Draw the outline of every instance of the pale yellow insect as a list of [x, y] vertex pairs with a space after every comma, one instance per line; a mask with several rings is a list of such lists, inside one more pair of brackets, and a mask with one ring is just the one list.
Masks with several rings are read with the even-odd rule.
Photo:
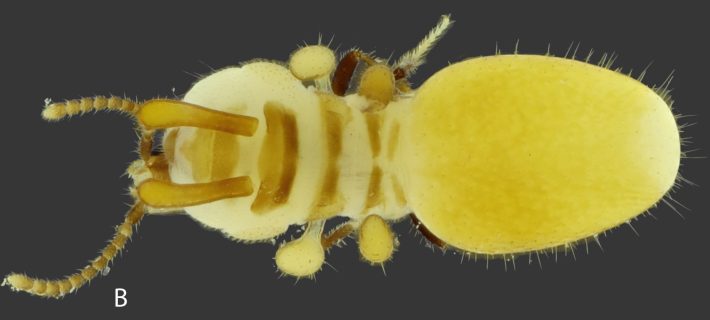
[[[598, 65], [546, 55], [498, 55], [465, 60], [442, 69], [414, 91], [406, 80], [424, 61], [424, 56], [452, 24], [446, 15], [421, 43], [393, 65], [359, 51], [351, 51], [337, 64], [334, 51], [320, 44], [297, 49], [287, 63], [255, 61], [217, 71], [197, 82], [180, 101], [159, 99], [138, 103], [119, 98], [88, 98], [47, 105], [41, 115], [51, 121], [93, 110], [120, 110], [136, 118], [141, 134], [140, 157], [128, 169], [135, 203], [100, 256], [79, 272], [58, 280], [42, 280], [15, 273], [5, 277], [4, 285], [39, 296], [60, 297], [81, 287], [101, 272], [123, 247], [146, 212], [153, 215], [182, 212], [234, 239], [248, 242], [273, 240], [293, 225], [306, 225], [306, 230], [299, 238], [279, 246], [274, 259], [280, 272], [297, 277], [310, 277], [323, 267], [327, 250], [354, 232], [364, 260], [378, 266], [391, 258], [398, 244], [389, 224], [415, 213], [416, 228], [435, 244], [470, 253], [509, 255], [569, 245], [624, 223], [655, 205], [674, 184], [681, 156], [679, 133], [665, 89], [655, 90], [630, 77]], [[152, 154], [153, 134], [165, 129], [161, 154]], [[339, 215], [349, 221], [324, 234], [324, 222]], [[348, 91], [350, 79], [359, 61], [366, 66], [353, 90]]]

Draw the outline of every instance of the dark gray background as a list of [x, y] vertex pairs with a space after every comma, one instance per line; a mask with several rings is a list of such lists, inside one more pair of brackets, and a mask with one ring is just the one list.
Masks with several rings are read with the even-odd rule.
[[[472, 56], [492, 54], [497, 41], [504, 52], [511, 52], [518, 38], [523, 53], [544, 53], [549, 42], [554, 53], [563, 54], [571, 41], [582, 41], [581, 51], [616, 52], [620, 55], [617, 65], [638, 70], [655, 60], [645, 82], [660, 83], [674, 68], [677, 74], [673, 84], [678, 113], [698, 115], [689, 121], [700, 123], [686, 131], [697, 143], [689, 147], [707, 149], [708, 133], [707, 79], [708, 75], [707, 20], [704, 8], [674, 4], [573, 2], [535, 4], [492, 2], [417, 5], [410, 3], [325, 2], [290, 5], [255, 1], [221, 8], [202, 3], [128, 6], [1, 5], [0, 19], [3, 109], [3, 203], [0, 238], [0, 275], [14, 270], [51, 278], [70, 273], [96, 255], [122, 218], [127, 207], [125, 168], [135, 157], [136, 136], [129, 121], [116, 114], [98, 114], [56, 123], [45, 123], [39, 116], [45, 97], [57, 100], [102, 94], [124, 94], [141, 99], [185, 93], [197, 75], [257, 57], [284, 60], [301, 41], [315, 42], [319, 32], [342, 49], [356, 45], [384, 56], [400, 54], [418, 42], [443, 13], [451, 13], [457, 22], [413, 80], [418, 84], [448, 63]], [[502, 262], [460, 262], [458, 255], [433, 253], [418, 242], [407, 221], [396, 225], [401, 245], [386, 273], [359, 261], [354, 241], [326, 257], [337, 270], [326, 267], [313, 282], [278, 278], [272, 259], [276, 247], [267, 244], [247, 245], [229, 241], [217, 232], [207, 231], [186, 216], [147, 217], [122, 257], [116, 260], [108, 277], [101, 277], [74, 295], [58, 301], [11, 293], [0, 287], [0, 310], [4, 316], [70, 315], [117, 316], [201, 314], [233, 318], [286, 316], [303, 317], [395, 316], [408, 319], [426, 317], [574, 318], [579, 317], [697, 317], [707, 309], [708, 267], [707, 160], [689, 159], [683, 162], [682, 173], [701, 187], [683, 187], [674, 197], [692, 210], [681, 210], [684, 219], [664, 205], [652, 211], [656, 218], [644, 217], [633, 224], [641, 236], [622, 226], [601, 239], [605, 252], [594, 246], [588, 255], [579, 249], [575, 261], [571, 256], [543, 259], [543, 270], [523, 257], [516, 261], [517, 270], [505, 270]], [[127, 288], [129, 303], [125, 309], [113, 309], [113, 290], [117, 287]]]

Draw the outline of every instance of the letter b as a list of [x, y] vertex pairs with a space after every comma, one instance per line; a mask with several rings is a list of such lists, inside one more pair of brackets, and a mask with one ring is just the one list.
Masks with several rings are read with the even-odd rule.
[[125, 289], [121, 288], [116, 288], [115, 291], [115, 307], [125, 307], [127, 304], [127, 300], [126, 296], [127, 292]]

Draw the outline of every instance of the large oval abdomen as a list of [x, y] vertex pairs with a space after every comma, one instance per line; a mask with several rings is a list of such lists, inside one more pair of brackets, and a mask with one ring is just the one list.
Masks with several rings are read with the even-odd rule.
[[674, 183], [680, 160], [680, 139], [674, 117], [665, 101], [651, 89], [634, 79], [610, 70], [578, 61], [546, 56], [522, 55], [502, 55], [467, 60], [447, 67], [430, 78], [417, 92], [403, 132], [403, 153], [407, 200], [419, 219], [435, 235], [451, 245], [467, 251], [494, 254], [522, 252], [561, 245], [594, 235], [629, 220], [655, 204]]

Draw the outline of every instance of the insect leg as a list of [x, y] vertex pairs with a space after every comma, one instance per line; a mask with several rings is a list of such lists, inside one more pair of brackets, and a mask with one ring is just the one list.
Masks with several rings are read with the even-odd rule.
[[55, 298], [60, 298], [68, 293], [76, 291], [85, 284], [89, 282], [108, 267], [108, 265], [123, 249], [128, 239], [130, 239], [133, 233], [133, 227], [139, 224], [144, 216], [145, 210], [144, 205], [138, 200], [127, 213], [122, 224], [116, 227], [116, 232], [113, 238], [106, 247], [102, 250], [100, 255], [96, 258], [88, 265], [76, 273], [66, 276], [61, 279], [50, 280], [40, 279], [28, 276], [24, 274], [12, 273], [6, 276], [2, 284], [4, 286], [8, 286], [15, 291], [23, 291], [33, 295]]
[[369, 55], [359, 50], [355, 49], [350, 51], [341, 59], [336, 68], [331, 83], [331, 87], [335, 95], [344, 96], [349, 87], [352, 76], [359, 62], [363, 61], [371, 66], [377, 63], [375, 59]]
[[443, 250], [447, 249], [447, 243], [437, 237], [418, 219], [413, 212], [410, 216], [412, 223], [419, 233], [427, 239], [430, 243], [439, 248]]
[[341, 240], [349, 236], [355, 230], [353, 226], [349, 221], [340, 225], [321, 237], [321, 243], [325, 250], [329, 250], [332, 246], [337, 246]]

